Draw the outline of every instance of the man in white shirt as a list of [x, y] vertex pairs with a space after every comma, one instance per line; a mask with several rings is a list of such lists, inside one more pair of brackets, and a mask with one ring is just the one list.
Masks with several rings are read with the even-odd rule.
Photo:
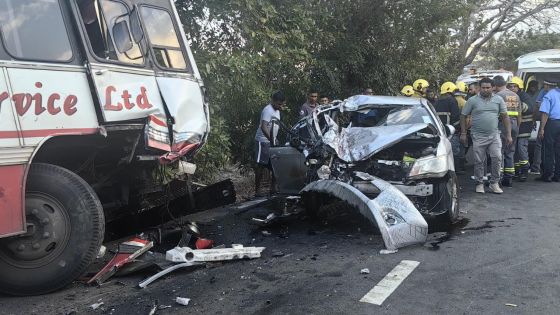
[[255, 195], [258, 196], [265, 194], [262, 190], [264, 182], [268, 185], [271, 181], [271, 176], [270, 172], [271, 168], [269, 151], [271, 144], [277, 143], [276, 138], [278, 134], [279, 125], [271, 122], [274, 120], [280, 120], [280, 112], [286, 104], [286, 100], [284, 95], [280, 90], [271, 95], [271, 103], [265, 106], [261, 114], [255, 137], [256, 145], [255, 149], [257, 166], [255, 169]]

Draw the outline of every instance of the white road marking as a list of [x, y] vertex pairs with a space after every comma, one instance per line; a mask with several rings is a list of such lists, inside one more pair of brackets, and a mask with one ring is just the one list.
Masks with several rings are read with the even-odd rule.
[[381, 305], [397, 288], [412, 272], [412, 271], [421, 263], [417, 261], [403, 260], [390, 272], [373, 288], [365, 295], [360, 299], [360, 303], [361, 302], [369, 303], [377, 305]]

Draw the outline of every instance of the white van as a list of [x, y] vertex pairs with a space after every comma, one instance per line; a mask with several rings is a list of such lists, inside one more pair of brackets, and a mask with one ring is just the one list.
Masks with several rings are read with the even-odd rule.
[[[517, 60], [518, 64], [517, 76], [523, 79], [525, 87], [527, 89], [529, 82], [534, 80], [538, 82], [540, 88], [542, 88], [543, 82], [545, 80], [549, 80], [559, 82], [560, 80], [560, 49], [551, 49], [547, 50], [537, 51], [519, 57]], [[536, 140], [538, 124], [536, 130], [533, 130], [530, 140], [533, 142]]]
[[0, 6], [0, 292], [11, 294], [37, 294], [49, 292], [65, 286], [84, 273], [99, 251], [106, 225], [112, 224], [123, 230], [132, 221], [121, 221], [125, 215], [138, 214], [161, 205], [178, 194], [185, 194], [185, 183], [174, 190], [162, 184], [172, 180], [172, 175], [163, 171], [160, 164], [188, 163], [205, 142], [209, 131], [209, 113], [202, 82], [172, 0], [1, 0]]

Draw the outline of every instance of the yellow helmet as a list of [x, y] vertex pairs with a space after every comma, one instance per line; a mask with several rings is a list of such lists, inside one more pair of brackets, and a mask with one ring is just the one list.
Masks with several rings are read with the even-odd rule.
[[440, 94], [452, 93], [456, 91], [457, 90], [457, 86], [452, 82], [446, 82], [444, 83], [443, 83], [440, 89]]
[[409, 97], [414, 95], [414, 90], [412, 86], [410, 85], [406, 85], [402, 88], [401, 93], [405, 96], [409, 96]]
[[520, 89], [524, 89], [524, 83], [522, 79], [516, 76], [515, 76], [510, 79], [512, 80], [509, 80], [508, 84], [516, 84]]
[[417, 91], [421, 91], [424, 88], [426, 88], [430, 86], [428, 81], [424, 79], [417, 79], [413, 84], [413, 89]]
[[468, 91], [468, 87], [466, 83], [461, 81], [457, 81], [459, 82], [456, 82], [457, 89], [462, 93], [467, 93]]

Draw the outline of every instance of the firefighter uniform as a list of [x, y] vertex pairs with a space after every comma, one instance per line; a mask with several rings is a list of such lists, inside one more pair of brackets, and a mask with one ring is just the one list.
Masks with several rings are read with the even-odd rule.
[[457, 170], [463, 170], [465, 165], [464, 158], [464, 150], [462, 150], [460, 140], [460, 118], [461, 112], [457, 102], [453, 94], [457, 87], [451, 82], [445, 82], [441, 87], [440, 94], [440, 98], [435, 102], [434, 107], [441, 121], [447, 125], [452, 125], [455, 127], [456, 131], [450, 139], [456, 167]]
[[502, 186], [511, 187], [513, 178], [515, 175], [515, 171], [514, 160], [517, 143], [518, 127], [518, 116], [521, 109], [521, 104], [519, 96], [510, 90], [505, 89], [497, 93], [497, 95], [503, 98], [506, 105], [511, 127], [511, 136], [513, 141], [511, 145], [507, 146], [505, 140], [506, 131], [504, 124], [500, 121], [500, 126], [503, 146], [502, 147], [504, 163], [502, 182]]
[[530, 96], [524, 91], [520, 89], [517, 93], [521, 100], [522, 104], [522, 119], [519, 128], [519, 132], [517, 140], [517, 145], [515, 155], [515, 166], [516, 172], [520, 181], [526, 181], [530, 167], [529, 162], [529, 153], [528, 155], [529, 140], [533, 127], [532, 119], [534, 110], [534, 105]]

